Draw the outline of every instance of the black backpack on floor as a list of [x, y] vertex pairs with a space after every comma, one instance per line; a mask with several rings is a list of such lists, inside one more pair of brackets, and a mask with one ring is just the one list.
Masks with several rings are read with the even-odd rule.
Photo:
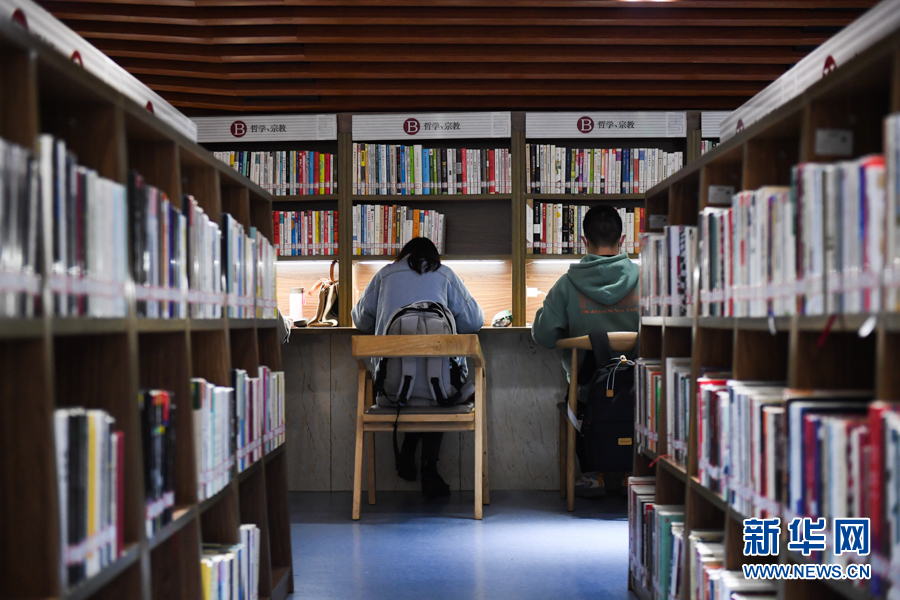
[[579, 373], [578, 383], [587, 387], [586, 403], [579, 403], [578, 415], [582, 422], [580, 435], [576, 437], [576, 450], [582, 472], [598, 471], [606, 473], [617, 472], [631, 472], [633, 468], [633, 455], [635, 384], [634, 362], [622, 356], [612, 356], [608, 335], [603, 331], [590, 334], [593, 350], [587, 353]]

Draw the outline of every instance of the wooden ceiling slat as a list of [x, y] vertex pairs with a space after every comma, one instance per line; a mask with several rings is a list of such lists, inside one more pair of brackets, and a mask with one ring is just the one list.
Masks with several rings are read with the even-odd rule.
[[559, 109], [561, 105], [573, 110], [622, 109], [623, 105], [635, 110], [654, 110], [728, 109], [745, 101], [747, 97], [709, 97], [705, 96], [685, 97], [601, 97], [597, 96], [581, 97], [531, 97], [525, 98], [516, 96], [474, 97], [444, 96], [436, 100], [429, 98], [412, 98], [405, 100], [402, 108], [398, 107], [396, 99], [388, 97], [374, 97], [367, 100], [362, 110], [358, 99], [350, 97], [315, 100], [300, 99], [292, 100], [257, 100], [249, 101], [239, 98], [172, 93], [167, 93], [166, 98], [174, 105], [186, 110], [187, 114], [211, 114], [203, 111], [253, 113], [298, 111], [307, 112], [364, 112], [408, 110], [522, 110]]
[[304, 95], [337, 96], [440, 96], [444, 95], [469, 96], [518, 95], [525, 96], [560, 95], [581, 96], [585, 95], [682, 96], [688, 95], [749, 96], [758, 92], [766, 84], [761, 82], [658, 81], [641, 81], [593, 80], [587, 81], [479, 80], [459, 81], [435, 80], [323, 80], [311, 82], [273, 81], [260, 82], [200, 80], [196, 78], [148, 75], [141, 78], [153, 90], [161, 91], [208, 94], [237, 97], [252, 96], [281, 96]]
[[727, 10], [664, 8], [651, 10], [627, 7], [578, 9], [574, 8], [529, 8], [514, 10], [495, 8], [432, 8], [364, 7], [351, 11], [341, 11], [330, 7], [262, 6], [189, 8], [173, 6], [130, 6], [124, 7], [93, 2], [70, 2], [63, 0], [43, 2], [59, 18], [69, 21], [95, 21], [210, 26], [284, 25], [441, 26], [488, 26], [495, 27], [528, 26], [553, 27], [567, 26], [588, 27], [618, 26], [637, 27], [673, 27], [687, 22], [700, 27], [764, 27], [845, 26], [859, 14], [854, 10], [801, 10], [797, 9], [773, 10], [751, 9]]
[[228, 63], [291, 62], [301, 61], [320, 62], [373, 62], [422, 63], [426, 64], [468, 62], [545, 63], [583, 64], [594, 63], [622, 63], [767, 64], [790, 65], [806, 55], [787, 46], [719, 46], [713, 53], [705, 46], [608, 47], [575, 45], [543, 46], [538, 50], [523, 45], [469, 46], [398, 44], [389, 45], [333, 44], [303, 45], [299, 44], [214, 46], [153, 42], [133, 43], [127, 40], [98, 39], [94, 42], [97, 47], [115, 59], [130, 57], [165, 60], [203, 61]]
[[590, 109], [732, 109], [744, 102], [878, 0], [681, 0], [670, 2], [626, 2], [617, 0], [272, 0], [43, 0], [45, 7], [188, 114], [338, 111]]
[[126, 39], [138, 42], [150, 41], [204, 44], [298, 43], [437, 44], [469, 45], [521, 44], [530, 45], [562, 44], [611, 45], [693, 45], [699, 43], [710, 45], [817, 45], [828, 39], [829, 34], [805, 32], [799, 28], [745, 28], [733, 29], [693, 27], [665, 27], [651, 28], [629, 27], [604, 28], [560, 27], [516, 27], [500, 28], [478, 27], [421, 27], [415, 28], [327, 26], [308, 27], [280, 26], [237, 26], [215, 27], [181, 26], [149, 27], [136, 23], [117, 23], [90, 21], [72, 22], [77, 32], [87, 39]]
[[[772, 81], [784, 72], [784, 66], [778, 65], [641, 64], [492, 63], [467, 63], [456, 62], [443, 64], [440, 69], [441, 79], [482, 79], [497, 80], [510, 79], [579, 80], [615, 78], [638, 81], [650, 78], [655, 80]], [[133, 58], [121, 58], [117, 61], [130, 72], [139, 75], [158, 75], [223, 80], [271, 80], [309, 78], [326, 79], [435, 79], [434, 65], [424, 63], [304, 63], [300, 66], [281, 63], [225, 64]]]

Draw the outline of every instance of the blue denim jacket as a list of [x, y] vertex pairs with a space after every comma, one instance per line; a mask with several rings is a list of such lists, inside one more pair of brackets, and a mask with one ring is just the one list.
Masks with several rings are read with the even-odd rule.
[[443, 265], [436, 271], [419, 274], [410, 267], [405, 259], [399, 263], [391, 263], [382, 268], [369, 283], [352, 311], [352, 318], [356, 328], [365, 333], [384, 334], [390, 318], [397, 309], [417, 301], [433, 301], [445, 305], [455, 317], [458, 333], [465, 334], [478, 332], [484, 324], [484, 314], [478, 303], [474, 300], [462, 281], [449, 267]]

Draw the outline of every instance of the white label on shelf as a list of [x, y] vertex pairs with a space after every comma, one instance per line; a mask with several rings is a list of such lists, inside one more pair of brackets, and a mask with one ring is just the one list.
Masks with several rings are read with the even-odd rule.
[[238, 114], [234, 115], [211, 117], [194, 117], [193, 121], [197, 127], [197, 138], [199, 143], [218, 142], [294, 141], [320, 141], [337, 139], [337, 127], [336, 114], [302, 115], [298, 114], [284, 115], [259, 115], [249, 116]]
[[720, 139], [720, 128], [722, 121], [732, 112], [728, 111], [703, 111], [701, 114], [701, 137], [704, 139]]
[[713, 205], [726, 205], [731, 206], [732, 200], [735, 193], [735, 189], [733, 186], [719, 185], [710, 185], [708, 188], [708, 204]]
[[853, 131], [846, 129], [830, 129], [820, 128], [815, 130], [815, 151], [817, 155], [843, 157], [851, 156], [853, 152]]
[[900, 0], [883, 0], [863, 15], [819, 46], [784, 74], [724, 119], [721, 126], [721, 140], [726, 140], [800, 94], [812, 85], [861, 52], [897, 31], [900, 26]]
[[358, 141], [377, 141], [400, 140], [407, 144], [416, 144], [416, 140], [435, 139], [511, 138], [511, 112], [505, 112], [479, 112], [411, 113], [364, 115], [353, 115], [352, 120], [353, 140]]
[[530, 139], [565, 138], [682, 138], [686, 137], [686, 112], [638, 111], [629, 112], [532, 112], [526, 113], [526, 137]]
[[37, 4], [29, 0], [0, 0], [0, 19], [15, 21], [29, 32], [55, 48], [66, 57], [145, 108], [192, 141], [196, 141], [196, 127], [191, 120], [102, 52]]

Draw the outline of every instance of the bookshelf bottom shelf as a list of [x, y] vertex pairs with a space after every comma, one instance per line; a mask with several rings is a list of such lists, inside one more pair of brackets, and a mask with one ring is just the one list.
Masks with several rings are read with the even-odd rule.
[[284, 600], [287, 596], [289, 592], [289, 584], [291, 575], [292, 575], [290, 567], [274, 567], [272, 573], [272, 584], [273, 588], [271, 600]]

